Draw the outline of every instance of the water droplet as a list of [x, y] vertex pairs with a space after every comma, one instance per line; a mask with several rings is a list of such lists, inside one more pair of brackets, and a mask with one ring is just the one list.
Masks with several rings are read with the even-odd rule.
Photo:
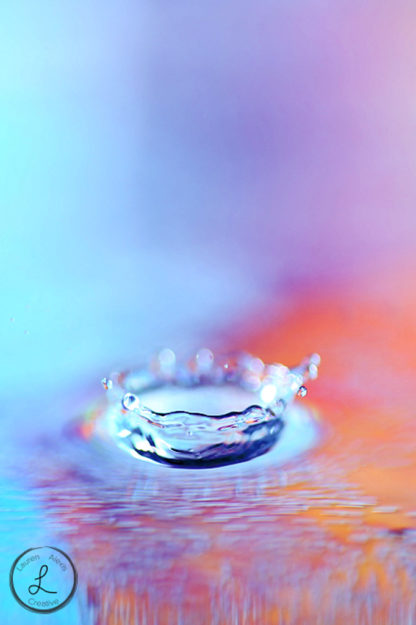
[[315, 363], [311, 363], [309, 366], [309, 375], [310, 379], [316, 379], [318, 376], [318, 368], [316, 364]]
[[174, 367], [176, 362], [176, 357], [174, 351], [168, 348], [164, 348], [159, 352], [157, 357], [159, 362], [160, 367], [162, 371], [168, 370]]
[[297, 392], [297, 396], [302, 398], [306, 396], [308, 391], [307, 392], [307, 388], [303, 385], [301, 385], [298, 390]]
[[210, 370], [212, 366], [214, 360], [214, 356], [212, 351], [207, 348], [201, 348], [197, 353], [195, 359], [197, 364], [197, 368], [199, 372], [206, 372]]
[[109, 390], [111, 389], [113, 384], [111, 379], [109, 378], [104, 377], [101, 381], [101, 383], [102, 385], [105, 390]]
[[239, 363], [242, 368], [248, 372], [258, 376], [260, 376], [263, 374], [265, 366], [263, 362], [260, 358], [254, 357], [249, 354], [244, 353], [239, 360]]
[[139, 398], [135, 395], [131, 393], [126, 393], [123, 398], [122, 400], [122, 404], [125, 409], [131, 411], [136, 410], [139, 408], [140, 404]]
[[265, 366], [263, 362], [260, 358], [254, 358], [252, 357], [248, 365], [248, 369], [254, 373], [255, 374], [259, 376], [262, 374]]
[[321, 359], [320, 355], [317, 353], [313, 353], [310, 357], [310, 362], [318, 366], [320, 365]]

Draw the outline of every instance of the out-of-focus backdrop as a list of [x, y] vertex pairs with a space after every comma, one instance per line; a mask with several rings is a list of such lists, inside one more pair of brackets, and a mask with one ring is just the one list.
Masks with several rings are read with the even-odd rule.
[[17, 380], [55, 387], [103, 371], [116, 361], [135, 358], [137, 351], [213, 330], [252, 316], [271, 299], [280, 303], [310, 281], [319, 291], [375, 270], [407, 265], [415, 257], [415, 119], [416, 49], [414, 45], [415, 8], [411, 2], [328, 3], [250, 2], [172, 3], [152, 2], [93, 3], [3, 2], [0, 11], [1, 167], [1, 272], [2, 392], [14, 394]]
[[[311, 350], [323, 352], [322, 379], [311, 398], [325, 425], [335, 432], [306, 469], [285, 475], [286, 483], [296, 485], [292, 503], [302, 501], [312, 475], [333, 481], [324, 505], [331, 506], [351, 485], [356, 503], [342, 503], [351, 522], [344, 530], [314, 498], [301, 505], [314, 510], [304, 521], [323, 534], [303, 535], [319, 552], [330, 534], [335, 543], [331, 557], [345, 549], [352, 559], [339, 560], [348, 571], [359, 571], [352, 581], [325, 576], [327, 561], [298, 562], [298, 580], [280, 596], [283, 613], [249, 584], [267, 571], [278, 586], [278, 560], [254, 565], [250, 573], [231, 558], [244, 543], [230, 543], [228, 564], [221, 546], [215, 551], [207, 537], [186, 526], [189, 536], [205, 536], [204, 577], [191, 574], [197, 561], [175, 573], [198, 581], [195, 604], [176, 614], [177, 622], [189, 623], [209, 613], [207, 588], [217, 588], [216, 567], [235, 566], [236, 608], [206, 622], [230, 623], [251, 591], [264, 602], [232, 623], [312, 623], [321, 608], [325, 623], [342, 622], [352, 604], [356, 622], [407, 623], [414, 612], [398, 612], [415, 591], [414, 571], [405, 554], [390, 546], [402, 578], [401, 594], [371, 620], [371, 596], [395, 596], [397, 572], [386, 568], [384, 535], [370, 533], [368, 526], [392, 532], [392, 541], [415, 535], [416, 500], [406, 487], [416, 475], [412, 414], [416, 340], [412, 312], [416, 299], [416, 116], [416, 6], [411, 2], [276, 2], [168, 1], [59, 3], [4, 0], [0, 7], [0, 326], [3, 438], [11, 441], [2, 461], [5, 494], [3, 536], [9, 535], [0, 562], [6, 576], [11, 561], [44, 531], [49, 545], [54, 537], [49, 514], [60, 516], [59, 494], [33, 495], [46, 481], [13, 482], [9, 469], [19, 453], [30, 458], [35, 446], [22, 443], [79, 414], [85, 401], [101, 394], [97, 381], [114, 367], [134, 364], [150, 351], [168, 345], [180, 349], [208, 343], [224, 347], [248, 347], [266, 358], [293, 362]], [[135, 615], [118, 619], [97, 589], [93, 591], [95, 616], [62, 611], [53, 623], [134, 623]], [[74, 514], [85, 531], [65, 538], [76, 552], [80, 534], [95, 559], [101, 555], [88, 531], [93, 508], [82, 516], [80, 503]], [[299, 527], [290, 538], [290, 513], [276, 507], [276, 525], [289, 530], [279, 546], [289, 557], [303, 536]], [[295, 613], [296, 591], [313, 571], [317, 581], [312, 600]], [[276, 536], [269, 526], [250, 530], [257, 553]], [[2, 588], [6, 597], [6, 623], [30, 618]], [[364, 529], [351, 552], [348, 541], [358, 533], [351, 520], [360, 505], [373, 507], [359, 519]], [[48, 466], [63, 488], [79, 470], [59, 471], [55, 456]], [[169, 547], [147, 541], [149, 562], [169, 557]], [[133, 590], [116, 597], [130, 607], [137, 593]], [[170, 608], [153, 622], [169, 623]], [[34, 476], [39, 453], [25, 475]], [[71, 502], [82, 489], [79, 484], [70, 494]], [[163, 583], [174, 592], [172, 575]], [[330, 582], [338, 587], [322, 598]], [[103, 529], [105, 522], [99, 517], [94, 527]], [[374, 577], [377, 591], [365, 584]], [[280, 506], [274, 489], [271, 501]]]

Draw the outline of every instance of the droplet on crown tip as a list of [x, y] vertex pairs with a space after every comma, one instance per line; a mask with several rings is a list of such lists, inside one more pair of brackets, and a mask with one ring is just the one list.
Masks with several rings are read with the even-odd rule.
[[126, 393], [123, 397], [122, 401], [122, 405], [126, 410], [131, 411], [132, 411], [139, 408], [140, 404], [139, 398], [137, 396], [132, 393]]
[[306, 387], [307, 386], [301, 385], [298, 390], [297, 392], [297, 396], [302, 398], [306, 396], [308, 392], [308, 391]]
[[106, 391], [111, 389], [113, 385], [112, 379], [105, 377], [101, 380], [101, 383], [103, 387]]

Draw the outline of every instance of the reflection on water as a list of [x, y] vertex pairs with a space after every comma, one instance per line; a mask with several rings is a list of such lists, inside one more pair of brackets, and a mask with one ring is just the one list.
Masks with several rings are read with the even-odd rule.
[[[313, 414], [298, 406], [291, 410], [281, 440], [271, 452], [246, 463], [207, 470], [172, 469], [131, 458], [102, 435], [100, 406], [94, 407], [83, 419], [66, 426], [59, 440], [39, 439], [28, 455], [20, 477], [41, 506], [48, 532], [59, 545], [65, 544], [79, 571], [80, 586], [75, 600], [80, 624], [195, 623], [304, 623], [309, 613], [324, 613], [327, 624], [348, 616], [355, 622], [367, 622], [378, 610], [379, 585], [399, 576], [401, 580], [400, 599], [409, 589], [415, 561], [405, 554], [409, 544], [414, 550], [416, 542], [412, 533], [392, 533], [386, 543], [386, 531], [364, 526], [364, 514], [377, 503], [340, 481], [341, 475], [329, 461], [324, 473], [318, 472], [313, 452], [330, 441], [334, 433], [321, 431]], [[398, 601], [389, 604], [393, 621], [404, 607]], [[69, 622], [69, 612], [61, 611], [54, 622]], [[351, 615], [351, 594], [362, 594]], [[361, 578], [366, 578], [371, 592], [360, 592]]]
[[[413, 442], [406, 436], [397, 411], [382, 415], [381, 404], [374, 411], [351, 400], [334, 403], [331, 382], [319, 399], [320, 413], [314, 412], [309, 400], [295, 402], [277, 445], [268, 453], [245, 463], [204, 470], [172, 468], [137, 460], [118, 448], [107, 434], [103, 418], [104, 406], [96, 403], [77, 421], [67, 421], [51, 403], [49, 420], [52, 425], [54, 417], [68, 424], [25, 437], [24, 454], [9, 452], [16, 460], [14, 469], [8, 468], [7, 509], [3, 528], [10, 542], [4, 549], [4, 571], [24, 548], [48, 543], [68, 551], [79, 572], [79, 588], [71, 604], [51, 617], [51, 623], [91, 625], [195, 625], [303, 625], [311, 623], [404, 624], [415, 618], [416, 570], [416, 519], [403, 495], [401, 505], [392, 505], [392, 493], [400, 501], [399, 476], [406, 475], [411, 485]], [[18, 625], [26, 624], [27, 614], [23, 614]], [[403, 491], [412, 500], [408, 484]]]
[[[260, 585], [266, 591], [279, 569], [274, 550], [281, 552], [289, 537], [275, 531], [275, 524], [282, 525], [281, 519], [308, 509], [307, 492], [301, 500], [287, 491], [289, 476], [283, 465], [318, 442], [317, 420], [306, 410], [297, 406], [291, 409], [279, 444], [270, 452], [247, 463], [205, 470], [175, 469], [138, 460], [127, 455], [108, 438], [102, 419], [102, 406], [96, 406], [82, 418], [65, 426], [59, 438], [45, 436], [35, 441], [23, 464], [16, 468], [20, 480], [31, 493], [31, 498], [41, 504], [47, 530], [59, 545], [65, 545], [78, 568], [80, 582], [77, 597], [83, 623], [200, 622], [215, 622], [214, 615], [200, 604], [217, 605], [218, 618], [236, 601], [235, 588], [246, 589], [247, 595], [240, 605], [249, 610], [251, 593]], [[262, 583], [257, 570], [258, 566], [270, 582]], [[272, 495], [277, 490], [281, 492], [277, 498]]]

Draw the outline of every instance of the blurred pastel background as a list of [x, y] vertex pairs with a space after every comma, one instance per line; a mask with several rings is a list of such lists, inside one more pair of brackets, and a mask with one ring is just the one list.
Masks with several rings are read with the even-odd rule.
[[328, 3], [248, 2], [175, 3], [159, 2], [83, 3], [3, 2], [0, 10], [1, 82], [1, 227], [3, 392], [14, 394], [13, 384], [27, 375], [35, 384], [56, 385], [95, 376], [115, 361], [134, 358], [138, 350], [246, 319], [271, 300], [278, 303], [312, 280], [321, 290], [376, 270], [407, 265], [415, 250], [415, 137], [414, 96], [416, 73], [414, 34], [416, 12], [412, 3]]
[[[414, 324], [416, 245], [416, 5], [409, 1], [370, 2], [194, 1], [40, 2], [4, 0], [0, 7], [0, 136], [1, 388], [4, 429], [18, 440], [22, 423], [40, 432], [80, 411], [80, 397], [100, 395], [98, 380], [115, 366], [134, 363], [154, 348], [206, 344], [249, 347], [268, 358], [295, 361], [309, 351], [322, 351], [324, 362], [315, 400], [330, 421], [382, 409], [377, 402], [383, 396], [386, 450], [397, 427], [395, 454], [390, 450], [389, 463], [403, 462], [403, 438], [410, 440], [415, 341]], [[416, 506], [401, 489], [402, 473], [382, 477], [389, 494], [379, 492], [380, 475], [356, 473], [349, 467], [349, 477], [370, 494], [387, 496], [386, 506], [403, 505], [411, 515], [394, 523], [407, 526]], [[400, 399], [402, 423], [388, 426]], [[12, 545], [25, 549], [25, 527]], [[361, 425], [357, 424], [352, 448], [356, 449]], [[414, 455], [408, 479], [416, 478]], [[367, 426], [367, 444], [371, 445], [373, 427]], [[299, 621], [308, 622], [307, 606]], [[69, 397], [79, 402], [71, 411]], [[1, 562], [7, 570], [10, 553]]]

